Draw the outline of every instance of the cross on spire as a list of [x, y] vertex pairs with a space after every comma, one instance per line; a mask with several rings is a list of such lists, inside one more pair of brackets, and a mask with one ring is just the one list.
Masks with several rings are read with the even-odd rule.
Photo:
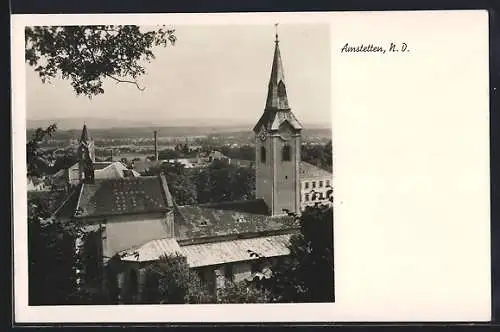
[[279, 42], [278, 35], [278, 27], [279, 23], [275, 23], [274, 26], [275, 24], [275, 42], [277, 43]]

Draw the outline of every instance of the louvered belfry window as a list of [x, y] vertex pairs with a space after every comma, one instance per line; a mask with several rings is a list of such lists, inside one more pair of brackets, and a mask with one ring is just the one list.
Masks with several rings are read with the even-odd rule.
[[262, 146], [260, 150], [261, 162], [265, 163], [266, 161], [266, 148]]
[[291, 150], [289, 145], [285, 145], [282, 150], [282, 160], [285, 161], [290, 161], [291, 159]]

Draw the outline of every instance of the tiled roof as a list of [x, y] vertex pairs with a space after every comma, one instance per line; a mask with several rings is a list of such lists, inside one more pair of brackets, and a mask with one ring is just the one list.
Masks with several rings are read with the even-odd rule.
[[181, 249], [184, 256], [186, 256], [189, 267], [197, 267], [215, 265], [226, 263], [244, 261], [254, 260], [259, 257], [251, 253], [255, 253], [262, 257], [273, 257], [287, 255], [291, 252], [288, 247], [291, 234], [283, 234], [285, 235], [268, 236], [237, 240], [181, 246]]
[[300, 163], [300, 176], [301, 180], [319, 178], [332, 177], [332, 173], [329, 172], [316, 166], [306, 162], [302, 161]]
[[297, 222], [294, 217], [286, 215], [282, 216], [271, 216], [267, 214], [268, 208], [262, 199], [254, 200], [195, 206], [182, 206], [177, 208], [175, 222], [175, 236], [179, 241], [224, 236], [234, 234], [255, 233], [269, 231], [275, 231], [293, 229], [297, 228]]
[[160, 177], [153, 176], [144, 177], [96, 180], [94, 184], [83, 184], [78, 204], [76, 208], [76, 216], [80, 217], [123, 214], [130, 213], [144, 213], [165, 211], [171, 204], [171, 195], [164, 193], [164, 185]]

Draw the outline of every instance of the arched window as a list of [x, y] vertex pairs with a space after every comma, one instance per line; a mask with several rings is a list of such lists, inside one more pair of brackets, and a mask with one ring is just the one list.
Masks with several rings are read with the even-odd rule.
[[282, 150], [282, 160], [285, 161], [290, 161], [291, 159], [291, 150], [289, 145], [285, 145]]
[[266, 150], [264, 146], [263, 145], [260, 149], [260, 156], [261, 162], [265, 163], [266, 161]]

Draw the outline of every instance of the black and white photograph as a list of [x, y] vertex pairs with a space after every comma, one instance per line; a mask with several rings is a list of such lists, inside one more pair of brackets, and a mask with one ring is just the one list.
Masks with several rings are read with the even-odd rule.
[[25, 28], [27, 165], [29, 305], [268, 303], [334, 302], [333, 209], [334, 190], [330, 101], [330, 58], [329, 27], [325, 24], [276, 24], [266, 25], [165, 25], [153, 26], [119, 25], [29, 26]]
[[492, 263], [490, 161], [490, 95], [488, 11], [425, 11], [304, 12], [83, 14], [11, 15], [13, 222], [13, 303], [16, 322], [27, 324], [86, 324], [295, 323], [489, 321], [492, 315]]

